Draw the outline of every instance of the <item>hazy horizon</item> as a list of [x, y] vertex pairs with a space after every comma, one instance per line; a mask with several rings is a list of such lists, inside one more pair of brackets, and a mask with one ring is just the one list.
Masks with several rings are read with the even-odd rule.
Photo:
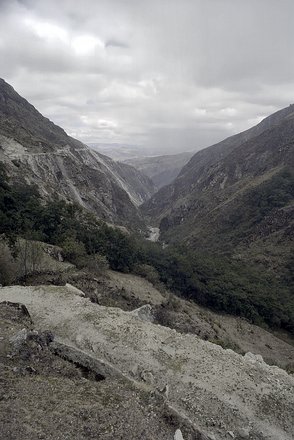
[[294, 1], [254, 0], [163, 0], [146, 2], [131, 0], [84, 0], [83, 4], [67, 0], [1, 0], [0, 5], [1, 28], [0, 33], [0, 46], [1, 76], [44, 115], [63, 128], [71, 135], [86, 143], [137, 145], [148, 155], [177, 153], [183, 151], [197, 151], [253, 126], [265, 117], [293, 102], [294, 86], [293, 25]]

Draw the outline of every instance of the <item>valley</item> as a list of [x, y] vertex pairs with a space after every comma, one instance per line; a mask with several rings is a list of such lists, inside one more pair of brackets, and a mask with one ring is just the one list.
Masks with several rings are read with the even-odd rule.
[[181, 170], [191, 158], [195, 154], [192, 152], [186, 152], [184, 153], [179, 153], [179, 154], [149, 157], [137, 158], [131, 158], [124, 161], [124, 163], [131, 165], [150, 178], [153, 182], [157, 189], [158, 189], [169, 184], [177, 177]]
[[[1, 334], [0, 344], [1, 382], [6, 392], [0, 395], [1, 414], [8, 413], [7, 419], [0, 415], [1, 429], [8, 440], [17, 440], [17, 432], [24, 424], [25, 439], [57, 438], [54, 416], [59, 417], [60, 439], [123, 439], [127, 430], [131, 439], [219, 440], [224, 439], [291, 440], [293, 424], [294, 313], [293, 280], [293, 174], [294, 110], [291, 106], [269, 117], [253, 128], [196, 153], [147, 158], [117, 162], [89, 148], [44, 117], [4, 81], [0, 80], [0, 318]], [[60, 411], [59, 394], [62, 390], [64, 405]], [[45, 392], [40, 395], [38, 383]]]
[[161, 189], [141, 206], [142, 211], [148, 220], [159, 227], [161, 240], [170, 245], [184, 245], [191, 250], [201, 254], [218, 256], [243, 264], [248, 268], [259, 268], [261, 274], [273, 275], [276, 280], [281, 280], [288, 290], [287, 301], [293, 303], [293, 286], [291, 270], [293, 259], [293, 240], [294, 214], [293, 210], [294, 128], [294, 106], [290, 106], [270, 116], [254, 127], [195, 154], [176, 179], [169, 185]]

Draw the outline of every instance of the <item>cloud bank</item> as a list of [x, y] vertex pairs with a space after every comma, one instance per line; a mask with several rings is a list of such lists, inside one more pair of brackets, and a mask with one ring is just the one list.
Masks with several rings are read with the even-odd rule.
[[141, 145], [147, 153], [177, 152], [202, 148], [253, 125], [269, 114], [294, 102], [294, 4], [293, 0], [189, 0], [88, 0], [81, 2], [70, 0], [1, 0], [0, 5], [0, 75], [11, 84], [46, 116], [62, 127], [71, 135], [85, 142], [122, 143]]

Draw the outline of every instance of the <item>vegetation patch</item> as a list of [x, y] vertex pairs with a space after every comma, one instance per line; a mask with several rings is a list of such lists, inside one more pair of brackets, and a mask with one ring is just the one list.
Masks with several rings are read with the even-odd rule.
[[[10, 186], [3, 167], [0, 172], [0, 231], [15, 258], [21, 253], [17, 246], [20, 237], [24, 240], [38, 240], [62, 247], [65, 257], [76, 266], [89, 268], [91, 272], [100, 271], [109, 267], [113, 270], [136, 273], [142, 275], [155, 284], [163, 285], [177, 294], [218, 311], [240, 316], [260, 325], [266, 324], [274, 328], [282, 328], [294, 334], [294, 309], [293, 278], [290, 261], [279, 278], [269, 272], [263, 271], [259, 267], [223, 256], [211, 255], [196, 250], [192, 251], [182, 246], [171, 246], [163, 250], [160, 244], [149, 242], [135, 235], [127, 235], [118, 229], [110, 227], [80, 207], [58, 200], [43, 203], [34, 187], [23, 185]], [[9, 284], [13, 278], [14, 261], [8, 253], [0, 258], [0, 283]], [[37, 262], [37, 249], [33, 249]]]

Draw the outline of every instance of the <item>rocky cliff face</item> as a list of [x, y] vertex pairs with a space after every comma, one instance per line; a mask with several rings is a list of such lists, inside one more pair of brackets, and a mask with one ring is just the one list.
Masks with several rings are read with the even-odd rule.
[[165, 240], [184, 240], [192, 246], [222, 250], [235, 247], [242, 243], [247, 245], [261, 239], [272, 241], [279, 241], [279, 246], [287, 247], [293, 225], [293, 199], [294, 125], [294, 107], [293, 105], [267, 118], [255, 127], [199, 152], [195, 154], [173, 183], [163, 188], [142, 206], [143, 213], [159, 224]]
[[42, 196], [46, 198], [54, 198], [58, 196], [70, 201], [77, 203], [96, 214], [100, 218], [112, 223], [135, 227], [143, 227], [142, 219], [136, 207], [154, 193], [154, 186], [150, 180], [131, 167], [116, 163], [109, 158], [92, 150], [80, 142], [68, 136], [63, 129], [57, 126], [39, 113], [33, 106], [15, 92], [4, 80], [0, 80], [0, 159], [5, 165], [12, 179], [26, 182], [37, 186]]
[[136, 158], [125, 160], [124, 163], [128, 163], [143, 173], [151, 179], [158, 189], [164, 186], [169, 184], [176, 178], [183, 167], [189, 160], [193, 156], [193, 152], [185, 152], [180, 154], [157, 156], [140, 158]]

